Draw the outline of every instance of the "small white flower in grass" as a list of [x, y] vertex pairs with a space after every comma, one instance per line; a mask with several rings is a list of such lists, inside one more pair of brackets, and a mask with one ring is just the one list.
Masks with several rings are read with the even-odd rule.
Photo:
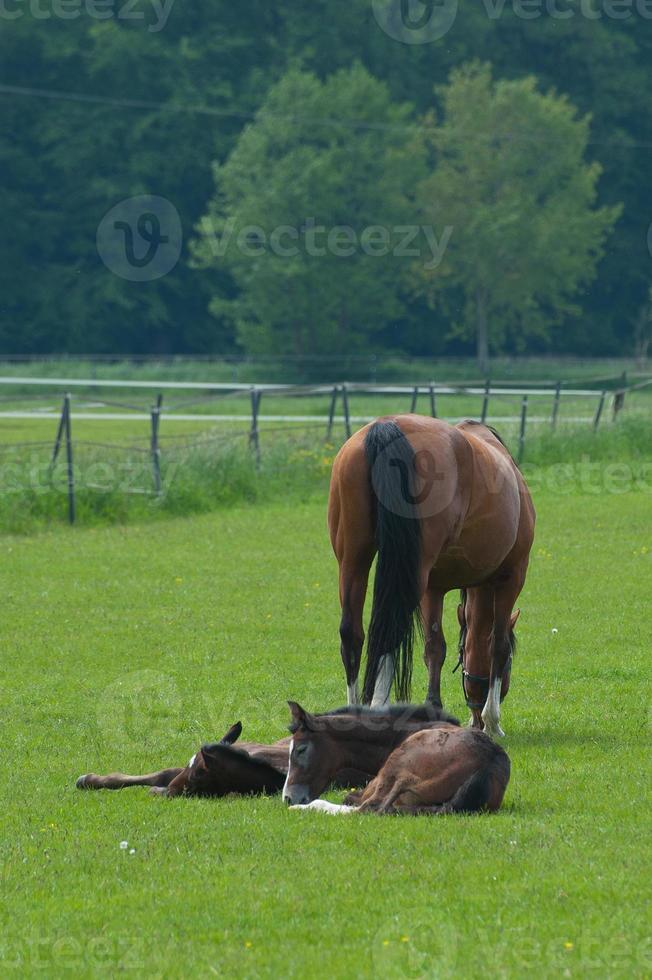
[[128, 847], [128, 841], [124, 840], [120, 842], [119, 846], [121, 850], [126, 850]]
[[136, 852], [135, 848], [131, 848], [129, 851], [130, 856], [131, 855], [134, 855]]
[[558, 629], [556, 628], [552, 628], [551, 633], [552, 631], [552, 635], [557, 635], [558, 633]]

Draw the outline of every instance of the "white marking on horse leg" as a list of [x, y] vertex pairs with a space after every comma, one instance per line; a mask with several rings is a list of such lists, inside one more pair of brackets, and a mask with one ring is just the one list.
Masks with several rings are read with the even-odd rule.
[[347, 685], [347, 701], [348, 705], [355, 705], [359, 704], [359, 697], [358, 686], [357, 681]]
[[[289, 774], [289, 766], [288, 771], [284, 785], [282, 791], [282, 800], [285, 801], [286, 797], [286, 791], [288, 786]], [[288, 759], [290, 758], [293, 748], [293, 739], [292, 739], [289, 746]]]
[[481, 716], [484, 724], [484, 731], [492, 737], [503, 737], [505, 734], [500, 725], [500, 697], [502, 685], [502, 677], [496, 677], [490, 687], [486, 702]]
[[326, 800], [318, 799], [308, 804], [301, 804], [290, 806], [291, 811], [297, 809], [308, 810], [314, 810], [324, 812], [332, 815], [339, 814], [347, 814], [355, 811], [359, 808], [351, 806], [334, 804]]
[[390, 696], [394, 675], [394, 664], [392, 655], [386, 654], [382, 659], [378, 670], [371, 707], [382, 707], [388, 704], [390, 700]]

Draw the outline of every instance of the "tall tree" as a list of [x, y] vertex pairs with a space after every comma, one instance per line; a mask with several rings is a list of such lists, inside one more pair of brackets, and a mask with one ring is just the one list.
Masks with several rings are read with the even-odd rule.
[[580, 117], [566, 98], [537, 91], [535, 78], [493, 82], [489, 66], [475, 63], [452, 72], [449, 84], [440, 92], [445, 118], [437, 125], [433, 112], [426, 120], [436, 167], [419, 189], [419, 201], [428, 220], [453, 229], [445, 259], [434, 269], [419, 268], [416, 274], [417, 289], [435, 303], [445, 291], [461, 291], [464, 298], [463, 315], [456, 325], [459, 333], [474, 335], [479, 369], [487, 372], [490, 348], [502, 350], [507, 335], [522, 348], [528, 335], [545, 333], [551, 321], [578, 311], [573, 299], [593, 278], [605, 239], [621, 211], [618, 206], [594, 208], [600, 166], [584, 162], [590, 119]]
[[401, 284], [409, 259], [401, 253], [406, 234], [401, 228], [414, 222], [413, 188], [425, 175], [423, 149], [408, 107], [393, 104], [385, 87], [360, 66], [335, 73], [322, 83], [314, 75], [293, 69], [271, 90], [253, 124], [245, 128], [227, 162], [215, 167], [216, 193], [201, 224], [196, 253], [198, 263], [212, 270], [228, 269], [239, 287], [234, 299], [217, 292], [210, 306], [216, 316], [232, 318], [240, 342], [250, 352], [320, 353], [345, 352], [359, 348], [402, 312]]

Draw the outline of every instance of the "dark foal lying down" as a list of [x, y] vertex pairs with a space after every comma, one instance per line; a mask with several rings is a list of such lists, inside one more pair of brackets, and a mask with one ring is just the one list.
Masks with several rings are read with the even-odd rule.
[[[182, 768], [169, 768], [145, 775], [128, 775], [121, 773], [113, 773], [103, 776], [92, 773], [80, 776], [76, 783], [79, 789], [102, 789], [115, 790], [136, 786], [150, 786], [150, 793], [167, 797], [184, 796], [224, 797], [229, 794], [248, 795], [271, 795], [280, 793], [285, 781], [288, 765], [290, 738], [284, 738], [272, 744], [242, 742], [237, 749], [234, 745], [241, 733], [243, 725], [239, 722], [232, 726], [220, 742], [203, 745], [191, 759], [187, 766]], [[347, 767], [336, 774], [332, 783], [340, 788], [365, 786], [373, 775]]]
[[[336, 714], [312, 716], [295, 703], [290, 702], [293, 719], [289, 769], [283, 792], [284, 799], [296, 808], [323, 810], [330, 813], [362, 812], [428, 814], [491, 811], [499, 810], [510, 776], [510, 762], [506, 752], [485, 733], [445, 721], [435, 723], [397, 739], [393, 709], [360, 716], [356, 723], [343, 726], [341, 717]], [[318, 798], [329, 784], [331, 771], [343, 765], [359, 766], [376, 771], [375, 778], [361, 791], [349, 795], [341, 807]]]

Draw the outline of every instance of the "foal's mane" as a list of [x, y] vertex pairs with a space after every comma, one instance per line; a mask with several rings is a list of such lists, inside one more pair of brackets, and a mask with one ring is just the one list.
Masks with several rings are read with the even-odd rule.
[[[459, 725], [459, 720], [442, 709], [428, 703], [418, 705], [398, 703], [381, 708], [357, 705], [348, 705], [311, 716], [311, 721], [315, 723], [315, 730], [320, 731], [331, 730], [342, 736], [357, 737], [363, 732], [367, 733], [388, 730], [400, 730], [408, 725], [421, 722], [434, 724], [438, 722]], [[294, 720], [289, 727], [291, 733], [295, 733], [303, 726]]]

